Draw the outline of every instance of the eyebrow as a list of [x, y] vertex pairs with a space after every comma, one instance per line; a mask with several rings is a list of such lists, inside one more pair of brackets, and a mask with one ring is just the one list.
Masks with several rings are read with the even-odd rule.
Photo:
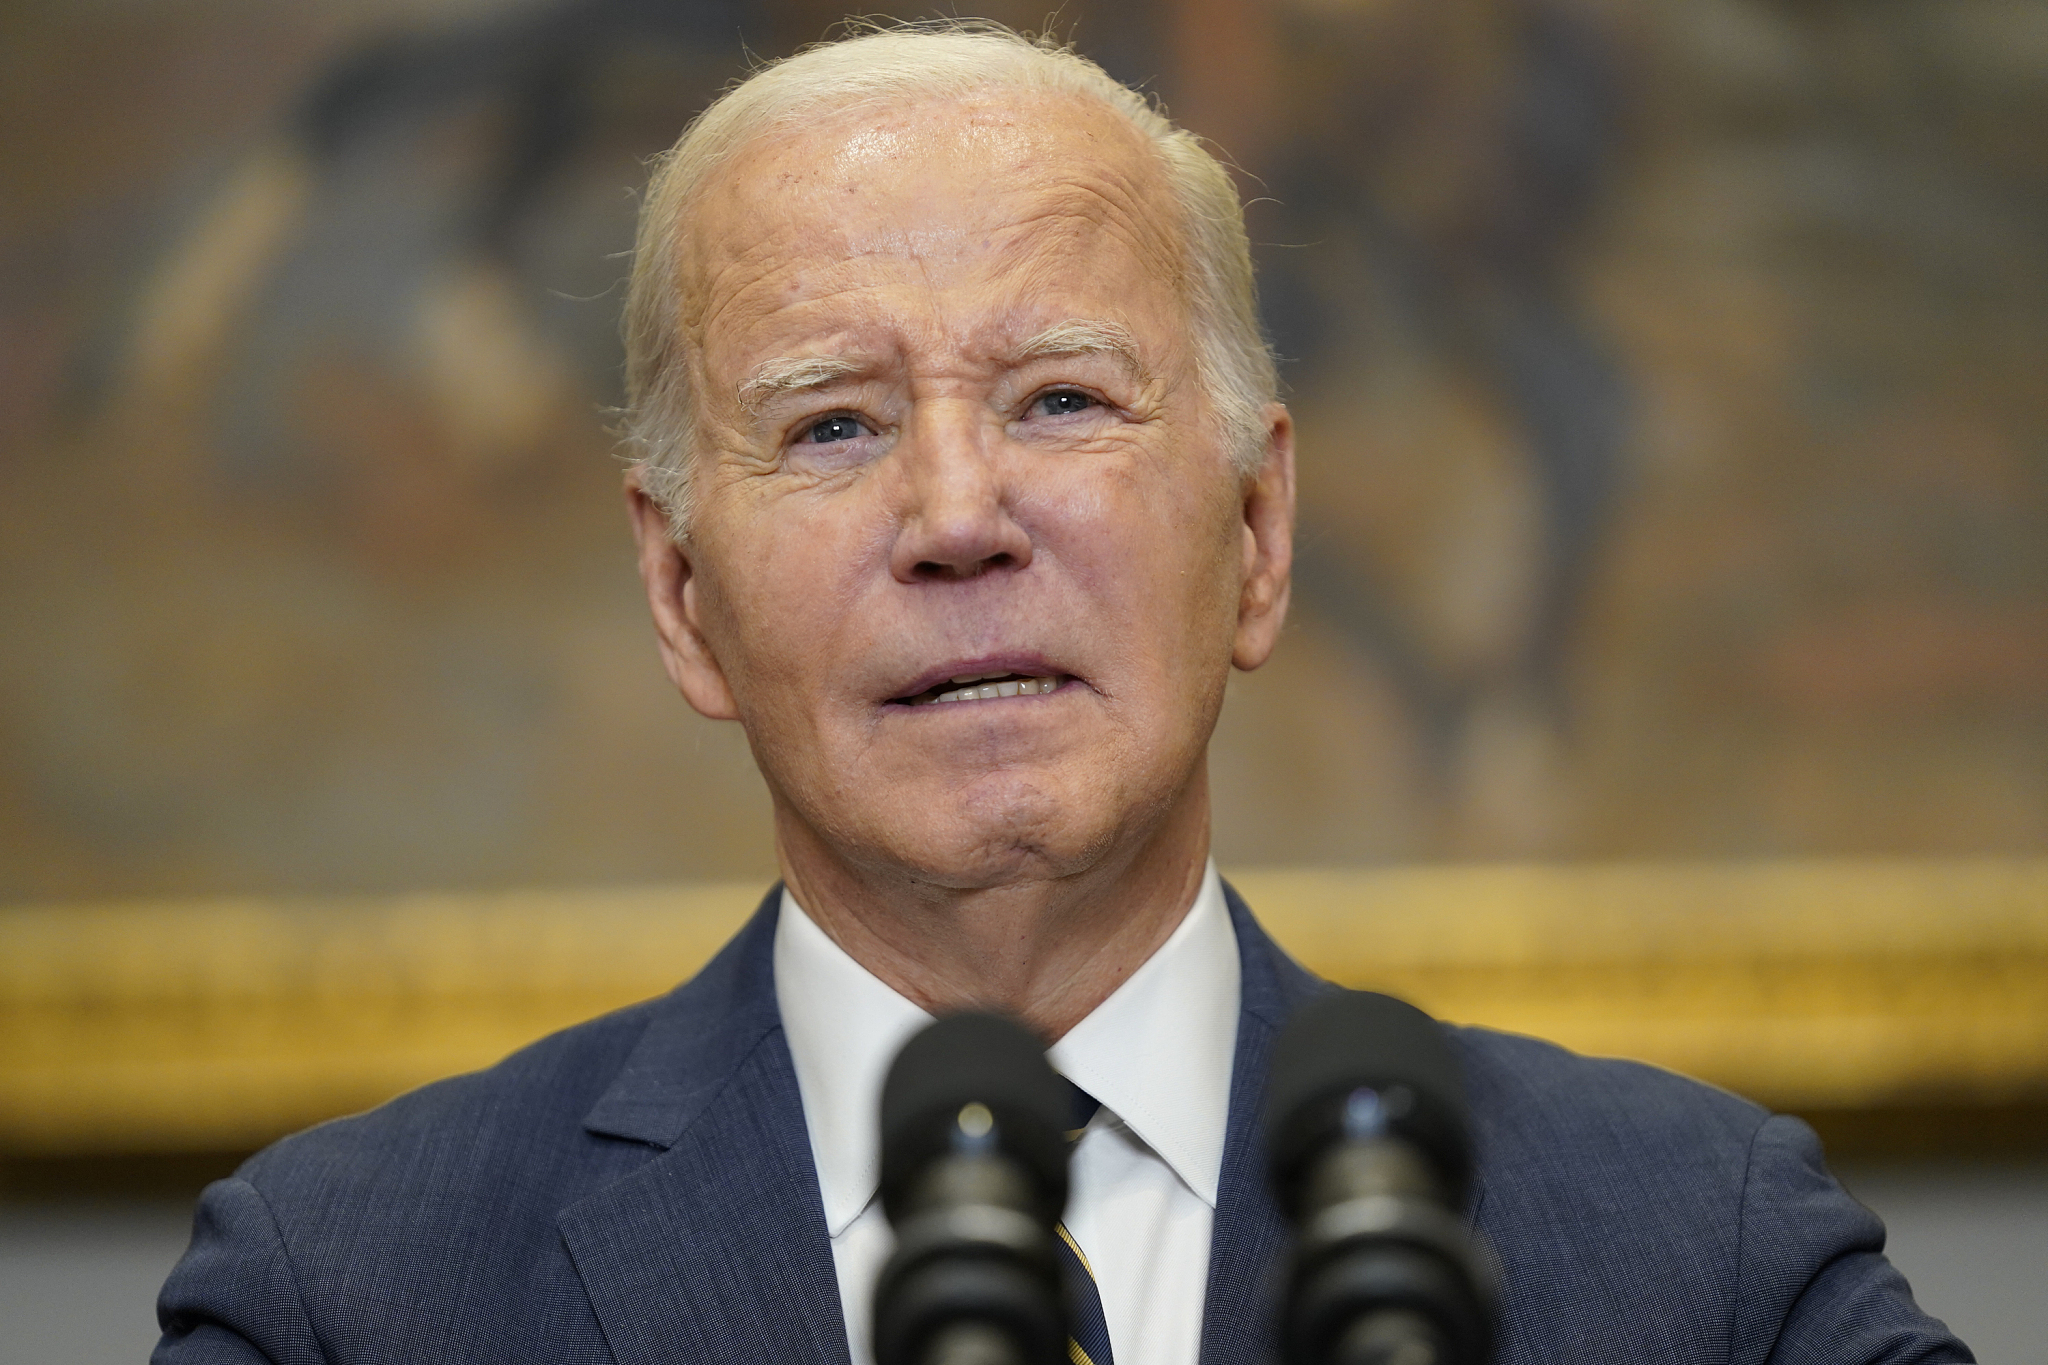
[[738, 387], [738, 398], [744, 409], [757, 416], [771, 401], [784, 395], [819, 388], [861, 372], [866, 366], [852, 359], [829, 357], [787, 357], [766, 360]]
[[1116, 323], [1096, 320], [1074, 319], [1054, 324], [1025, 341], [1013, 353], [1013, 361], [1020, 362], [1036, 359], [1095, 354], [1115, 356], [1139, 381], [1149, 379], [1149, 373], [1143, 362], [1135, 339], [1127, 329]]

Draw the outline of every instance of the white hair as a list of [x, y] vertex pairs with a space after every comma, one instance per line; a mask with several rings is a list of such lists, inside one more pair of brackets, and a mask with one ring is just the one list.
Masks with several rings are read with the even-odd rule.
[[706, 108], [655, 164], [640, 218], [624, 324], [627, 379], [622, 441], [644, 489], [664, 509], [675, 535], [686, 533], [691, 503], [695, 400], [681, 327], [678, 232], [713, 173], [746, 144], [772, 130], [861, 107], [960, 98], [995, 90], [1074, 96], [1099, 102], [1123, 117], [1156, 152], [1179, 212], [1186, 298], [1201, 385], [1218, 414], [1234, 468], [1249, 478], [1266, 453], [1263, 409], [1278, 392], [1274, 363], [1258, 324], [1249, 249], [1237, 192], [1229, 174], [1193, 134], [1176, 127], [1150, 100], [1116, 81], [1094, 63], [1047, 38], [1031, 39], [990, 21], [943, 20], [875, 28], [762, 67]]

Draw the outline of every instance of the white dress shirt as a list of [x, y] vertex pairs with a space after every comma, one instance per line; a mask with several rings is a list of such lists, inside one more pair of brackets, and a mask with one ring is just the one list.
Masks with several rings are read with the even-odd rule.
[[[1239, 952], [1213, 861], [1192, 905], [1172, 935], [1129, 979], [1049, 1051], [1054, 1067], [1102, 1103], [1070, 1157], [1071, 1194], [1064, 1221], [1096, 1275], [1116, 1365], [1194, 1365], [1198, 1357], [1213, 1218], [1225, 1138], [1240, 1000]], [[880, 1204], [878, 1113], [882, 1083], [899, 1047], [931, 1017], [863, 968], [825, 934], [785, 890], [773, 949], [777, 998], [802, 1098], [854, 1365], [872, 1365], [869, 1331], [872, 1293], [894, 1240]]]

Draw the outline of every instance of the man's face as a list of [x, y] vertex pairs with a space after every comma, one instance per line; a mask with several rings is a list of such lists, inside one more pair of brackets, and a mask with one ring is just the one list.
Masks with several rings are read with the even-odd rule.
[[699, 439], [692, 534], [681, 551], [659, 544], [642, 500], [643, 557], [671, 671], [699, 711], [741, 720], [776, 801], [780, 837], [823, 845], [851, 866], [963, 889], [1082, 872], [1153, 829], [1178, 800], [1202, 799], [1202, 762], [1230, 665], [1262, 662], [1283, 613], [1291, 479], [1285, 414], [1274, 409], [1269, 475], [1247, 495], [1196, 375], [1170, 192], [1146, 144], [1110, 112], [1073, 99], [1010, 96], [837, 119], [756, 142], [711, 181], [681, 241], [683, 327], [693, 336]]

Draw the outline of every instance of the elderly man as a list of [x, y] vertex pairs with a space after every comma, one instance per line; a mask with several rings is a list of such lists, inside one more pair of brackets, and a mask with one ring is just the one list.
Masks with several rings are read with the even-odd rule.
[[[704, 113], [657, 171], [643, 221], [628, 321], [632, 518], [666, 670], [695, 709], [743, 725], [773, 798], [783, 883], [714, 963], [671, 995], [549, 1038], [500, 1064], [281, 1143], [205, 1194], [191, 1250], [163, 1291], [161, 1361], [843, 1362], [868, 1358], [866, 1313], [890, 1234], [877, 1202], [876, 1097], [890, 1056], [930, 1015], [973, 1004], [1009, 1010], [1046, 1038], [1057, 1068], [1098, 1104], [1072, 1151], [1077, 1361], [1221, 1365], [1270, 1356], [1272, 1270], [1287, 1241], [1262, 1174], [1255, 1117], [1275, 1029], [1319, 985], [1277, 951], [1211, 866], [1205, 752], [1231, 667], [1256, 668], [1272, 651], [1287, 604], [1293, 489], [1291, 427], [1256, 327], [1245, 238], [1229, 177], [1191, 138], [1081, 58], [981, 26], [875, 32], [768, 67]], [[1504, 1267], [1503, 1360], [1830, 1362], [1968, 1360], [1881, 1257], [1882, 1228], [1827, 1177], [1808, 1129], [1672, 1075], [1460, 1029], [1480, 1161], [1472, 1214]]]

